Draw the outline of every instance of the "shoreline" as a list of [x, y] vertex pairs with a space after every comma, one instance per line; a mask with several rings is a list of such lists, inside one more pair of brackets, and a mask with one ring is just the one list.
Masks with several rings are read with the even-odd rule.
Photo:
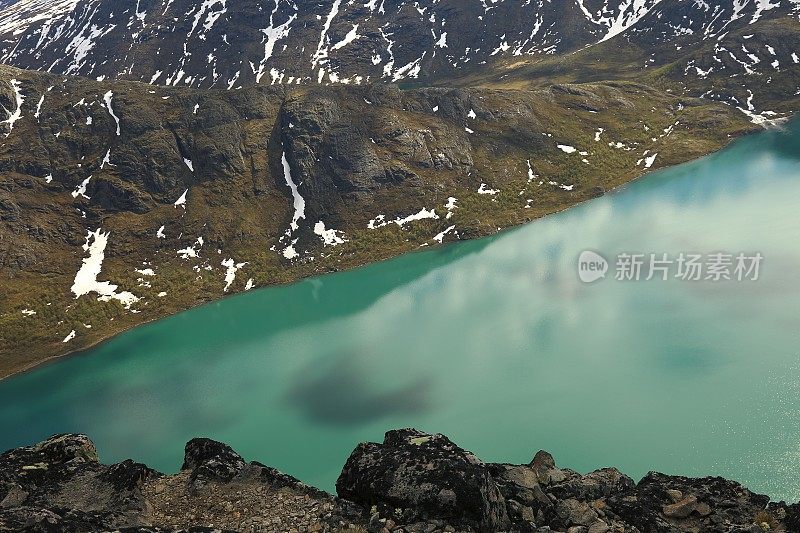
[[[219, 298], [210, 299], [162, 316], [150, 318], [99, 339], [87, 346], [60, 354], [50, 356], [34, 362], [8, 374], [0, 377], [0, 382], [33, 372], [39, 369], [69, 358], [84, 356], [117, 337], [141, 327], [200, 308], [207, 305], [216, 303], [251, 292], [278, 287], [285, 287], [312, 279], [338, 273], [348, 272], [394, 259], [405, 255], [439, 249], [462, 242], [473, 241], [490, 238], [572, 209], [597, 198], [586, 199], [527, 221], [504, 227], [492, 233], [445, 243], [432, 245], [422, 248], [414, 248], [395, 254], [389, 254], [375, 261], [363, 261], [339, 270], [315, 273], [286, 282], [254, 287], [252, 290], [223, 295]], [[605, 192], [603, 196], [618, 193], [630, 184], [662, 171], [693, 163], [714, 155], [726, 149], [740, 140], [774, 130], [782, 130], [783, 126], [761, 126], [761, 130], [751, 132], [729, 139], [727, 143], [715, 150], [696, 158], [673, 165], [669, 165], [646, 171]], [[787, 118], [787, 123], [797, 119], [796, 115]]]

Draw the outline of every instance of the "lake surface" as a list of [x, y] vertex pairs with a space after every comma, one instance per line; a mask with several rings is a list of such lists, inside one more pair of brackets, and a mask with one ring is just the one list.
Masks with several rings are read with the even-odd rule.
[[[785, 132], [767, 132], [744, 139], [706, 159], [650, 175], [618, 192], [495, 237], [423, 251], [361, 269], [240, 295], [127, 332], [89, 353], [0, 382], [0, 450], [34, 442], [57, 432], [85, 432], [94, 439], [105, 462], [133, 458], [170, 473], [180, 467], [184, 442], [197, 435], [226, 441], [249, 460], [258, 460], [331, 491], [345, 459], [360, 440], [381, 440], [386, 429], [410, 426], [446, 434], [487, 461], [528, 462], [539, 448], [551, 451], [560, 465], [583, 471], [614, 465], [637, 479], [650, 469], [696, 476], [725, 475], [779, 499], [800, 500], [800, 226], [800, 122]], [[611, 259], [619, 253], [760, 252], [764, 257], [758, 282], [616, 281], [612, 270], [605, 279], [586, 285], [578, 279], [577, 258], [587, 248]]]

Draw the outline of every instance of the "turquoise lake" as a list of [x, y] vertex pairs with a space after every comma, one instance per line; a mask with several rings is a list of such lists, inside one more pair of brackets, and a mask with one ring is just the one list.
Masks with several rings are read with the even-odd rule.
[[[88, 353], [0, 382], [0, 450], [31, 443], [58, 432], [85, 432], [94, 439], [105, 462], [132, 458], [169, 473], [179, 469], [186, 440], [203, 435], [227, 442], [249, 460], [258, 460], [330, 491], [349, 453], [360, 440], [381, 440], [384, 430], [409, 426], [448, 434], [454, 441], [489, 461], [528, 462], [539, 448], [553, 453], [559, 465], [583, 471], [614, 465], [637, 479], [650, 470], [695, 476], [724, 475], [777, 499], [800, 500], [800, 192], [800, 124], [745, 138], [709, 158], [649, 175], [614, 193], [534, 223], [484, 239], [422, 251], [360, 269], [239, 295], [130, 331]], [[620, 253], [761, 253], [764, 257], [758, 281], [616, 281], [613, 273], [591, 285], [579, 281], [577, 256], [588, 248], [611, 259]]]

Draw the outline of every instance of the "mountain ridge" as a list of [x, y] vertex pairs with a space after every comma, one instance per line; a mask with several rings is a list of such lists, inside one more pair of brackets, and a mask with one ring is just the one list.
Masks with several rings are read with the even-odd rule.
[[559, 55], [619, 37], [677, 34], [718, 31], [767, 17], [798, 16], [800, 5], [796, 0], [782, 0], [775, 4], [758, 0], [718, 4], [713, 10], [703, 2], [687, 3], [674, 0], [535, 0], [470, 0], [454, 2], [450, 0], [358, 2], [296, 0], [274, 0], [266, 5], [250, 0], [229, 7], [226, 0], [144, 0], [120, 2], [105, 0], [59, 0], [56, 4], [39, 0], [20, 0], [0, 11], [0, 61], [23, 68], [99, 78], [120, 78], [166, 85], [233, 88], [262, 83], [365, 83], [437, 78], [455, 75], [502, 57]]

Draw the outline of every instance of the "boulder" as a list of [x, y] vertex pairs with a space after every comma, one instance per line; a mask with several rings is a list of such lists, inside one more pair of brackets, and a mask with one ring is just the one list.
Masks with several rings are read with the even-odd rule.
[[229, 445], [205, 438], [196, 438], [186, 443], [184, 460], [181, 470], [191, 470], [190, 482], [195, 488], [209, 481], [229, 481], [242, 471], [246, 465], [245, 461]]
[[735, 530], [734, 525], [746, 529], [754, 524], [755, 517], [766, 510], [769, 501], [768, 497], [753, 493], [735, 482], [715, 477], [694, 479], [651, 472], [632, 489], [607, 497], [606, 502], [610, 510], [624, 521], [644, 531], [683, 531], [726, 532]]
[[137, 526], [141, 524], [141, 516], [147, 505], [139, 489], [148, 480], [162, 475], [142, 464], [128, 460], [118, 464], [106, 466], [99, 463], [95, 446], [86, 435], [66, 434], [53, 436], [36, 445], [10, 450], [0, 455], [0, 531], [86, 532]]
[[163, 476], [162, 474], [142, 464], [129, 459], [109, 467], [108, 469], [101, 473], [99, 477], [111, 484], [118, 493], [125, 491], [132, 491], [141, 487], [143, 482]]
[[663, 506], [663, 514], [668, 517], [673, 518], [686, 518], [695, 510], [698, 504], [697, 498], [694, 496], [688, 496], [673, 504]]
[[[566, 470], [558, 470], [565, 476], [561, 482], [553, 483], [548, 487], [548, 491], [555, 495], [558, 499], [574, 498], [585, 501], [590, 501], [608, 497], [615, 494], [619, 494], [634, 487], [635, 481], [614, 468], [604, 468], [585, 475], [580, 475], [574, 472]], [[549, 475], [552, 481], [552, 474]]]
[[556, 467], [555, 461], [552, 455], [547, 452], [540, 450], [535, 455], [529, 466], [532, 468], [536, 475], [539, 483], [546, 485], [563, 481], [566, 477], [562, 471]]
[[567, 499], [560, 502], [557, 506], [557, 513], [565, 525], [570, 526], [589, 526], [597, 521], [598, 516], [595, 512], [587, 503], [579, 501], [575, 499]]
[[505, 501], [487, 465], [471, 453], [460, 448], [445, 436], [427, 434], [411, 428], [387, 432], [382, 444], [362, 443], [353, 451], [336, 483], [338, 495], [368, 508], [375, 505], [389, 509], [411, 509], [412, 518], [419, 520], [439, 519], [451, 524], [483, 531], [499, 531], [509, 526], [509, 520]]
[[96, 449], [91, 440], [84, 435], [72, 434], [54, 435], [37, 445], [10, 450], [0, 455], [0, 500], [4, 499], [16, 483], [25, 491], [34, 492], [37, 487], [57, 482], [72, 475], [83, 466], [95, 466], [98, 460]]
[[98, 462], [98, 457], [96, 448], [94, 444], [86, 435], [74, 434], [63, 434], [61, 435], [56, 435], [30, 448], [33, 453], [39, 455], [43, 461], [52, 464], [63, 464], [69, 462]]

